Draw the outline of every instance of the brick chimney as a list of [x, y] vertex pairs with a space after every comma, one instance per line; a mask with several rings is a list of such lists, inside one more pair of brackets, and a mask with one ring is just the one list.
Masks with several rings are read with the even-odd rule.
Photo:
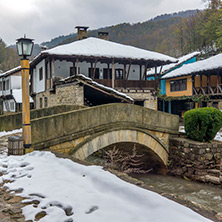
[[102, 32], [98, 32], [98, 36], [100, 39], [109, 40], [109, 32], [104, 32], [100, 31]]
[[87, 29], [90, 27], [82, 26], [78, 26], [74, 27], [77, 29], [77, 39], [80, 40], [87, 38]]

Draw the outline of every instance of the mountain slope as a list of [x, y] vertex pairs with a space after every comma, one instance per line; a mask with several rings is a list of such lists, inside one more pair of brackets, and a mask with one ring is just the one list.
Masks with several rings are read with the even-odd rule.
[[[194, 16], [197, 14], [197, 10], [190, 10], [171, 14], [166, 14], [159, 16], [155, 17], [155, 18], [145, 22], [133, 24], [128, 23], [124, 23], [112, 26], [102, 28], [95, 30], [89, 30], [88, 35], [96, 38], [98, 31], [109, 31], [109, 39], [112, 41], [131, 45], [142, 48], [159, 52], [174, 56], [180, 55], [180, 51], [177, 42], [177, 37], [175, 31], [176, 26], [181, 22], [183, 18]], [[48, 42], [41, 43], [49, 48], [57, 46], [57, 45], [70, 43], [77, 40], [77, 36], [76, 33], [63, 36], [57, 37]]]

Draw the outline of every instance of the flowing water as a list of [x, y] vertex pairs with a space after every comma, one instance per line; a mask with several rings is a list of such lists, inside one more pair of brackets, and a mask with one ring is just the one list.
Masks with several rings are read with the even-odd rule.
[[170, 194], [173, 194], [183, 198], [184, 199], [201, 205], [206, 207], [207, 208], [216, 212], [222, 212], [222, 187], [213, 185], [200, 183], [183, 179], [184, 178], [179, 178], [171, 176], [159, 175], [153, 174], [150, 174], [146, 175], [134, 175], [135, 178], [142, 181], [147, 185], [154, 189], [158, 192], [162, 192]]
[[[217, 213], [222, 212], [222, 187], [214, 185], [201, 183], [184, 179], [182, 178], [170, 176], [154, 174], [135, 174], [131, 176], [145, 183], [144, 184], [148, 186], [153, 190], [159, 193], [164, 193], [172, 195], [175, 195], [181, 199], [186, 200], [195, 204], [203, 206], [206, 209]], [[106, 161], [105, 160], [92, 155], [87, 158], [88, 162], [94, 163], [98, 165], [104, 165]]]

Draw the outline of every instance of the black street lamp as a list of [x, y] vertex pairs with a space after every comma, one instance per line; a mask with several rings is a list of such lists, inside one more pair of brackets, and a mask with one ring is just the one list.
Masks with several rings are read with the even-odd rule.
[[34, 44], [32, 39], [29, 39], [25, 37], [23, 38], [17, 39], [16, 45], [17, 47], [17, 51], [19, 56], [22, 56], [21, 63], [22, 83], [22, 120], [23, 136], [23, 140], [24, 152], [26, 153], [30, 151], [31, 145], [31, 131], [30, 116], [30, 112], [29, 91], [29, 68], [30, 70], [29, 63], [29, 59], [26, 57], [31, 56]]
[[34, 46], [33, 39], [29, 39], [25, 37], [23, 38], [17, 39], [16, 45], [17, 47], [17, 51], [19, 56], [23, 56], [23, 58], [26, 58], [27, 56], [31, 56], [33, 49], [33, 44]]

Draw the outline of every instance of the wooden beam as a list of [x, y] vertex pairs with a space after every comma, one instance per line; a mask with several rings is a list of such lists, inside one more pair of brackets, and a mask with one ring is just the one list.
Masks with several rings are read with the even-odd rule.
[[131, 67], [131, 62], [130, 62], [127, 73], [126, 80], [128, 80]]
[[55, 62], [54, 58], [52, 58], [51, 63], [51, 82], [50, 80], [51, 84], [51, 87], [49, 88], [53, 88], [53, 80], [55, 77]]
[[79, 72], [79, 58], [76, 58], [76, 73], [78, 76]]
[[110, 65], [111, 64], [107, 63], [107, 75], [108, 75], [107, 79], [110, 80]]
[[147, 63], [146, 61], [145, 68], [142, 80], [146, 80], [146, 76], [147, 68]]
[[114, 60], [112, 60], [112, 88], [116, 87], [115, 86], [115, 73]]
[[195, 77], [196, 76], [192, 75], [192, 83], [193, 93], [194, 91], [197, 95], [198, 94], [195, 88]]
[[[48, 88], [47, 84], [48, 74], [48, 66], [47, 68], [48, 64], [48, 61], [47, 63], [45, 59], [45, 67], [44, 71], [45, 69], [44, 75], [45, 73], [45, 92]], [[46, 73], [46, 71], [47, 71], [47, 72]]]
[[207, 74], [207, 93], [210, 94], [210, 88], [209, 90], [210, 84], [210, 76], [211, 75]]
[[96, 58], [94, 65], [92, 78], [94, 81], [95, 77], [96, 67], [97, 63], [97, 59]]
[[217, 70], [217, 93], [219, 93], [219, 72]]
[[157, 78], [157, 66], [155, 66], [155, 89], [157, 90], [158, 79]]
[[89, 77], [92, 78], [93, 78], [93, 62], [89, 63], [91, 64], [91, 67]]
[[125, 89], [127, 84], [126, 79], [126, 74], [127, 76], [126, 69], [126, 64], [124, 62], [124, 66], [123, 77], [124, 83], [124, 87]]

